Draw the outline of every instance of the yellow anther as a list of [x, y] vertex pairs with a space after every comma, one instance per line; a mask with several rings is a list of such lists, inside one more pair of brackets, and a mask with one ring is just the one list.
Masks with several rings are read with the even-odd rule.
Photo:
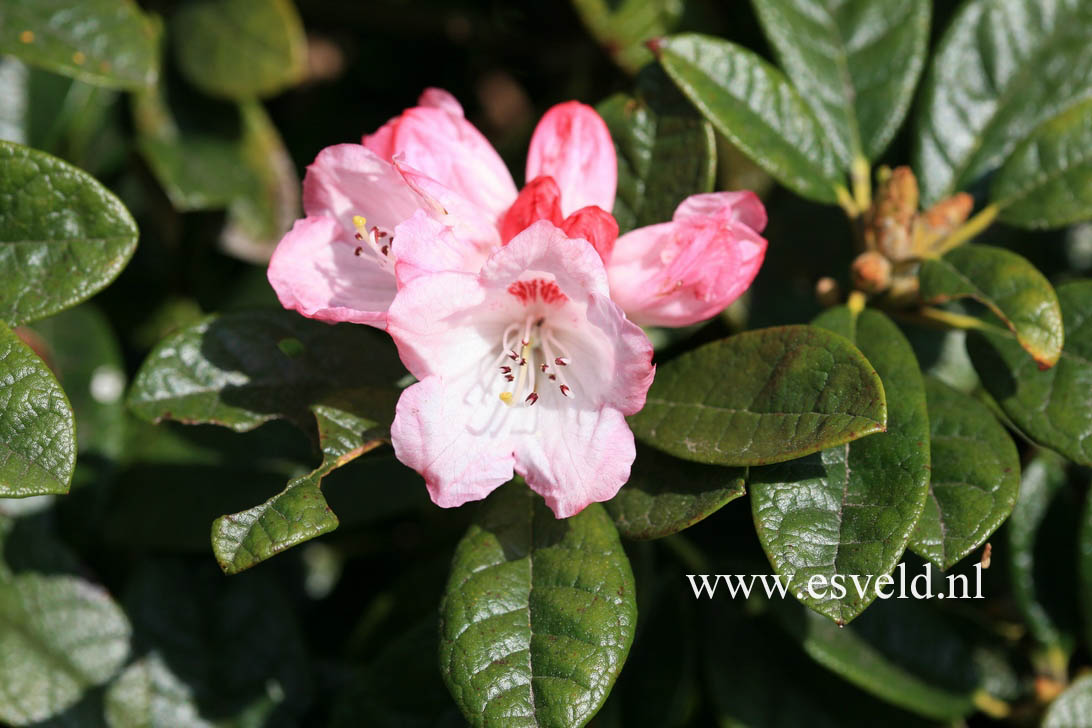
[[367, 221], [365, 217], [360, 215], [355, 215], [352, 220], [354, 226], [358, 231], [362, 233], [366, 231], [366, 227]]
[[501, 401], [510, 406], [512, 403], [513, 396], [511, 392], [506, 391], [499, 394]]

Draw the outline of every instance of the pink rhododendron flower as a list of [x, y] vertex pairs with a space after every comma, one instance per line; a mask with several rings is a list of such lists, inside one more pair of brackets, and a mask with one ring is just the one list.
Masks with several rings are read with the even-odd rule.
[[[612, 215], [617, 181], [616, 157], [607, 126], [591, 107], [575, 102], [559, 103], [542, 117], [532, 137], [526, 168], [527, 185], [520, 193], [493, 146], [464, 117], [460, 104], [445, 91], [428, 89], [415, 106], [363, 139], [363, 145], [343, 144], [324, 149], [308, 169], [304, 182], [305, 217], [278, 244], [267, 274], [283, 305], [313, 318], [385, 326], [387, 310], [400, 284], [420, 274], [442, 270], [477, 271], [488, 255], [538, 220], [548, 220], [574, 238], [589, 240], [606, 263], [613, 299], [639, 324], [683, 326], [715, 315], [748, 288], [762, 261], [766, 242], [758, 235], [766, 218], [760, 202], [749, 193], [717, 193], [692, 197], [680, 205], [673, 222], [641, 228], [618, 238], [618, 226]], [[433, 256], [410, 255], [411, 263], [402, 264], [402, 249], [433, 246]]]
[[[409, 371], [420, 380], [401, 395], [391, 433], [397, 458], [424, 476], [433, 501], [446, 508], [483, 498], [518, 472], [560, 518], [574, 515], [590, 503], [610, 499], [627, 480], [635, 454], [634, 439], [623, 416], [640, 410], [654, 374], [651, 344], [639, 327], [627, 320], [621, 309], [610, 299], [606, 272], [597, 251], [584, 239], [572, 239], [550, 221], [539, 221], [526, 228], [488, 258], [477, 274], [454, 271], [423, 273], [404, 284], [389, 310], [388, 328]], [[409, 258], [429, 253], [423, 244], [406, 253]]]
[[763, 261], [767, 243], [759, 234], [766, 225], [766, 211], [754, 192], [742, 191], [701, 194], [689, 197], [677, 207], [672, 221], [633, 230], [617, 240], [612, 251], [608, 269], [612, 296], [632, 320], [642, 325], [685, 326], [714, 316], [736, 299], [750, 286]]

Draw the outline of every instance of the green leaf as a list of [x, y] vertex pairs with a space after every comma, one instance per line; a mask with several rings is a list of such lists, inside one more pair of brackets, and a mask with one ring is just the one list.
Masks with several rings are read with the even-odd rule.
[[884, 150], [906, 115], [916, 83], [924, 65], [929, 33], [931, 6], [930, 0], [915, 0], [888, 5], [867, 0], [836, 2], [829, 0], [753, 0], [754, 8], [785, 72], [818, 118], [845, 170], [856, 158], [876, 159]]
[[728, 503], [745, 494], [744, 471], [694, 463], [678, 459], [638, 444], [637, 455], [629, 480], [614, 498], [604, 504], [621, 535], [628, 539], [643, 540], [663, 538], [688, 528], [711, 515]]
[[88, 174], [50, 155], [0, 140], [0, 318], [11, 324], [25, 323], [58, 312], [92, 296], [116, 278], [136, 250], [138, 232], [134, 222], [126, 209], [115, 196]]
[[266, 263], [273, 248], [299, 214], [300, 194], [298, 175], [281, 139], [261, 103], [252, 100], [230, 105], [194, 96], [185, 89], [161, 85], [135, 96], [133, 112], [142, 154], [175, 207], [182, 210], [228, 209], [228, 220], [220, 239], [225, 252], [252, 262]]
[[334, 326], [304, 318], [288, 310], [255, 310], [212, 316], [165, 339], [151, 352], [134, 379], [128, 398], [129, 408], [147, 421], [175, 420], [191, 424], [217, 424], [242, 432], [282, 416], [307, 429], [311, 423], [310, 407], [336, 392], [354, 390], [360, 403], [369, 398], [368, 410], [358, 413], [378, 423], [390, 423], [398, 392], [392, 385], [404, 374], [391, 343], [379, 333], [362, 326], [343, 324]]
[[913, 165], [921, 184], [922, 203], [927, 207], [959, 189], [964, 189], [1010, 157], [1015, 147], [1043, 122], [1056, 117], [1092, 94], [1092, 5], [1082, 0], [969, 0], [958, 11], [936, 48], [918, 103]]
[[123, 612], [102, 588], [74, 576], [24, 572], [15, 575], [0, 573], [0, 692], [0, 721], [19, 726], [40, 721], [62, 712], [75, 704], [88, 688], [105, 683], [123, 666], [129, 651], [130, 625]]
[[17, 497], [68, 492], [75, 464], [76, 442], [74, 416], [66, 396], [52, 373], [40, 358], [10, 329], [0, 321], [0, 444], [0, 497]]
[[888, 728], [924, 728], [932, 724], [884, 703], [834, 675], [811, 660], [766, 618], [745, 620], [737, 616], [718, 617], [711, 624], [706, 669], [709, 679], [712, 706], [721, 726], [730, 728], [875, 728], [878, 717]]
[[618, 93], [598, 105], [597, 109], [609, 128], [618, 156], [618, 191], [613, 212], [623, 234], [635, 228], [670, 221], [677, 205], [689, 195], [712, 191], [717, 163], [715, 139], [711, 125], [701, 118], [675, 88], [659, 66], [649, 64], [638, 77], [636, 95]]
[[745, 332], [701, 347], [660, 366], [643, 409], [629, 420], [634, 433], [645, 442], [678, 457], [704, 463], [741, 466], [772, 463], [796, 458], [884, 430], [887, 416], [883, 385], [869, 361], [846, 338], [815, 327], [796, 325]]
[[243, 128], [241, 151], [244, 162], [254, 175], [256, 183], [248, 194], [233, 199], [228, 208], [228, 223], [222, 234], [222, 244], [225, 251], [241, 259], [262, 264], [267, 263], [276, 245], [300, 215], [300, 183], [293, 163], [280, 136], [262, 105], [256, 102], [247, 102], [240, 105]]
[[1042, 728], [1080, 728], [1087, 724], [1089, 715], [1092, 715], [1092, 676], [1086, 675], [1075, 681], [1057, 698], [1051, 704], [1042, 722]]
[[646, 42], [670, 32], [678, 23], [684, 8], [684, 3], [675, 0], [574, 0], [573, 5], [585, 26], [611, 56], [616, 63], [629, 73], [635, 73], [652, 60], [652, 54], [645, 46]]
[[823, 129], [802, 97], [783, 74], [751, 51], [724, 40], [697, 34], [681, 34], [659, 40], [657, 53], [661, 64], [682, 91], [717, 129], [780, 182], [802, 196], [819, 202], [835, 203], [836, 190], [842, 183], [837, 161]]
[[1041, 529], [1052, 502], [1067, 483], [1064, 460], [1050, 453], [1041, 453], [1028, 463], [1024, 471], [1017, 503], [1009, 520], [1007, 529], [1010, 577], [1014, 602], [1031, 634], [1038, 643], [1050, 649], [1060, 650], [1067, 653], [1072, 649], [1072, 640], [1059, 625], [1043, 600], [1041, 585], [1037, 584], [1036, 546], [1041, 535]]
[[912, 536], [910, 547], [945, 571], [983, 543], [1009, 517], [1015, 503], [1020, 479], [1020, 460], [1016, 447], [1011, 438], [987, 407], [974, 398], [933, 379], [926, 379], [926, 387], [931, 435], [931, 475], [928, 500]]
[[[339, 401], [337, 405], [322, 404], [313, 406], [323, 455], [322, 464], [310, 473], [292, 480], [284, 490], [263, 503], [245, 511], [220, 517], [213, 523], [212, 536], [213, 550], [222, 569], [231, 575], [249, 568], [288, 548], [336, 529], [339, 522], [321, 492], [321, 481], [329, 473], [381, 444], [384, 440], [374, 421], [355, 415], [356, 403]], [[368, 409], [366, 392], [362, 409]]]
[[490, 497], [457, 548], [441, 608], [440, 664], [446, 683], [468, 722], [480, 728], [496, 725], [553, 728], [577, 728], [586, 724], [606, 699], [632, 644], [637, 615], [633, 574], [609, 516], [599, 504], [592, 504], [572, 519], [557, 520], [540, 499], [519, 482], [502, 487]]
[[[816, 662], [878, 698], [924, 717], [949, 723], [975, 711], [976, 694], [984, 692], [984, 674], [975, 653], [986, 649], [986, 645], [975, 645], [972, 626], [945, 617], [926, 601], [893, 598], [877, 604], [851, 626], [842, 628], [813, 612], [796, 608], [790, 604], [777, 604], [774, 610], [782, 625]], [[898, 585], [885, 588], [886, 593], [895, 596]], [[956, 594], [963, 588], [961, 580], [956, 588]]]
[[369, 728], [459, 728], [465, 725], [446, 690], [434, 661], [422, 657], [435, 655], [439, 644], [434, 615], [402, 632], [379, 652], [353, 679], [334, 707], [330, 728], [359, 728], [362, 715], [367, 717]]
[[[882, 313], [867, 308], [855, 318], [845, 306], [828, 310], [813, 322], [815, 326], [827, 328], [853, 339], [876, 368], [888, 397], [888, 431], [835, 447], [805, 458], [751, 471], [749, 482], [753, 515], [760, 540], [775, 571], [799, 589], [814, 576], [823, 576], [829, 584], [833, 576], [890, 574], [900, 560], [928, 495], [930, 453], [925, 388], [913, 351], [897, 327]], [[800, 600], [839, 623], [851, 622], [875, 597], [875, 592], [850, 590], [840, 599], [830, 589], [823, 598], [815, 598], [803, 591]]]
[[1085, 646], [1092, 646], [1092, 498], [1086, 498], [1083, 510], [1078, 537], [1078, 601], [1080, 606], [1079, 611], [1082, 616], [1085, 640]]
[[[298, 604], [291, 602], [272, 574], [252, 572], [228, 579], [206, 560], [148, 559], [129, 579], [124, 604], [133, 624], [133, 653], [143, 657], [140, 670], [123, 674], [119, 680], [128, 683], [111, 689], [107, 702], [107, 714], [116, 719], [111, 728], [134, 728], [148, 726], [141, 718], [153, 719], [165, 712], [171, 702], [180, 703], [180, 690], [189, 694], [204, 719], [222, 728], [231, 726], [304, 725], [300, 712], [310, 701], [311, 679], [309, 661], [299, 630]], [[151, 726], [190, 726], [188, 722], [173, 718], [164, 724], [152, 722]], [[279, 720], [266, 722], [262, 715], [276, 706]], [[147, 685], [153, 695], [141, 696], [136, 689]], [[164, 674], [154, 663], [161, 662], [172, 674]], [[156, 704], [161, 697], [168, 705]]]
[[158, 34], [155, 27], [132, 0], [83, 0], [75, 4], [66, 0], [5, 0], [0, 9], [0, 53], [10, 53], [29, 63], [97, 85], [132, 89], [155, 84], [158, 74]]
[[79, 435], [77, 444], [79, 454], [95, 453], [114, 460], [123, 456], [126, 419], [123, 397], [127, 381], [124, 358], [108, 318], [92, 304], [83, 304], [77, 307], [34, 323], [29, 329], [41, 339], [48, 365], [54, 371], [70, 402], [78, 425]]
[[152, 653], [129, 666], [109, 687], [106, 693], [104, 711], [107, 724], [112, 728], [155, 728], [159, 726], [184, 725], [193, 728], [213, 728], [213, 724], [201, 718], [197, 704], [191, 690], [174, 674], [159, 653]]
[[968, 338], [968, 349], [974, 364], [986, 388], [1007, 415], [1022, 431], [1037, 442], [1083, 464], [1092, 465], [1092, 279], [1065, 284], [1057, 289], [1064, 324], [1065, 344], [1057, 364], [1044, 371], [1028, 357], [1013, 335], [1001, 329], [989, 328], [971, 332]]
[[1001, 220], [1012, 225], [1031, 228], [1059, 227], [1092, 218], [1092, 99], [1088, 99], [1047, 121], [1026, 138], [1012, 153], [993, 179], [990, 190], [991, 201], [1002, 208]]
[[1015, 333], [1020, 343], [1041, 366], [1050, 367], [1058, 361], [1063, 345], [1062, 315], [1056, 294], [1049, 282], [1028, 260], [1011, 251], [984, 245], [963, 245], [948, 252], [941, 258], [928, 259], [923, 263], [919, 278], [922, 298], [929, 302], [942, 302], [960, 298], [971, 298], [985, 305]]
[[171, 20], [170, 25], [174, 54], [181, 73], [198, 88], [211, 95], [235, 99], [244, 99], [272, 95], [300, 81], [307, 69], [307, 48], [302, 23], [291, 0], [196, 0], [183, 6]]

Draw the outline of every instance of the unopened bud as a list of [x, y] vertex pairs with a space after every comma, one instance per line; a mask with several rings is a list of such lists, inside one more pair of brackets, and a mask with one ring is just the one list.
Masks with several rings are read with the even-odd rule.
[[866, 293], [873, 294], [879, 293], [887, 289], [891, 281], [892, 266], [888, 259], [876, 251], [866, 251], [858, 256], [853, 262], [851, 271], [855, 287]]
[[837, 281], [831, 277], [823, 277], [816, 282], [815, 291], [816, 298], [821, 306], [826, 307], [830, 307], [836, 305], [839, 301], [841, 297], [840, 287]]

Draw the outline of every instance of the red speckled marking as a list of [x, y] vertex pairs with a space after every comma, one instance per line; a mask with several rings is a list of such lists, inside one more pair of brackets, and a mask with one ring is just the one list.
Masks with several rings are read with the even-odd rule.
[[568, 299], [560, 290], [555, 282], [542, 279], [533, 279], [528, 281], [518, 281], [510, 285], [507, 290], [522, 303], [526, 305], [539, 301], [548, 304], [564, 302]]

